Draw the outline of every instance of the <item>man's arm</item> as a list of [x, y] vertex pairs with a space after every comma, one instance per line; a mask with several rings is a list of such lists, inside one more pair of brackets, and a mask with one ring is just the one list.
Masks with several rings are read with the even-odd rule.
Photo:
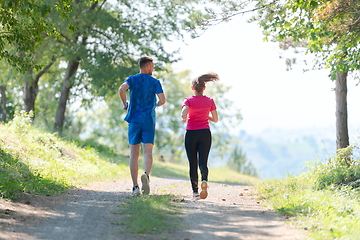
[[156, 106], [158, 107], [164, 105], [166, 102], [166, 98], [164, 93], [161, 93], [157, 95], [158, 97], [158, 101]]
[[127, 110], [128, 106], [127, 107], [126, 95], [126, 91], [129, 87], [130, 86], [126, 83], [123, 83], [119, 88], [118, 92], [121, 100], [123, 104], [123, 109], [126, 110]]

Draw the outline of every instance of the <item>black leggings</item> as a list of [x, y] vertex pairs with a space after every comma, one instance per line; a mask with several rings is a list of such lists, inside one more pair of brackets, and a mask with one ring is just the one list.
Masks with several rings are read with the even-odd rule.
[[189, 171], [190, 179], [192, 187], [194, 193], [198, 193], [198, 164], [201, 174], [202, 180], [208, 180], [208, 168], [207, 166], [208, 158], [211, 146], [212, 139], [210, 129], [201, 129], [199, 130], [187, 130], [185, 136], [185, 147], [187, 155], [189, 162]]

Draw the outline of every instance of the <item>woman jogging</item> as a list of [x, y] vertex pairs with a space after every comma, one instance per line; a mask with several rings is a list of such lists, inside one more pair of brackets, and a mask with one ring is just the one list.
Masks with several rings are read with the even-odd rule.
[[[219, 81], [219, 76], [214, 73], [206, 73], [194, 79], [191, 87], [194, 95], [185, 99], [182, 108], [181, 116], [183, 122], [187, 122], [185, 138], [185, 146], [189, 164], [189, 171], [194, 200], [203, 199], [207, 198], [208, 192], [207, 193], [208, 170], [207, 163], [212, 140], [209, 122], [209, 120], [216, 123], [218, 120], [218, 116], [215, 103], [213, 99], [203, 95], [204, 91], [206, 88], [206, 83], [210, 81]], [[198, 191], [198, 165], [200, 170], [202, 183], [201, 184], [201, 191], [199, 195]]]

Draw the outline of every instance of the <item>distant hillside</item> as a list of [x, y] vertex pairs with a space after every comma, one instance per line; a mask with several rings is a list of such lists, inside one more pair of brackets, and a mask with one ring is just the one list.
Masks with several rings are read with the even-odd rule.
[[[248, 159], [252, 161], [253, 165], [257, 168], [260, 178], [279, 178], [291, 174], [296, 175], [307, 170], [303, 168], [309, 160], [313, 162], [318, 159], [324, 161], [335, 154], [336, 148], [336, 140], [335, 127], [330, 127], [299, 129], [267, 129], [258, 134], [248, 134], [243, 130], [239, 132], [239, 137], [242, 141], [241, 145]], [[350, 142], [353, 143], [358, 140], [359, 135], [359, 130], [354, 127], [350, 127], [349, 133], [350, 137]]]

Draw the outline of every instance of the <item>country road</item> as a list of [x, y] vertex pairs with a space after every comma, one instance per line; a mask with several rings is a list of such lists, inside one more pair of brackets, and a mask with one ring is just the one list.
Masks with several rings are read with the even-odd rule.
[[182, 226], [172, 232], [164, 234], [137, 234], [129, 233], [121, 223], [126, 220], [126, 216], [114, 213], [119, 212], [119, 205], [129, 199], [131, 184], [130, 180], [105, 183], [98, 183], [82, 188], [71, 190], [67, 193], [57, 196], [29, 196], [19, 202], [6, 202], [0, 199], [0, 240], [36, 240], [40, 239], [53, 240], [94, 240], [101, 239], [110, 240], [114, 239], [155, 240], [163, 239], [176, 240], [230, 240], [234, 239], [255, 240], [285, 240], [306, 239], [306, 231], [296, 228], [284, 217], [276, 214], [262, 203], [254, 193], [253, 187], [213, 183], [209, 182], [209, 195], [207, 199], [192, 202], [190, 196], [191, 192], [189, 180], [155, 178], [151, 178], [151, 194], [159, 194], [170, 193], [186, 200], [180, 203], [183, 211], [179, 214], [183, 221]]

